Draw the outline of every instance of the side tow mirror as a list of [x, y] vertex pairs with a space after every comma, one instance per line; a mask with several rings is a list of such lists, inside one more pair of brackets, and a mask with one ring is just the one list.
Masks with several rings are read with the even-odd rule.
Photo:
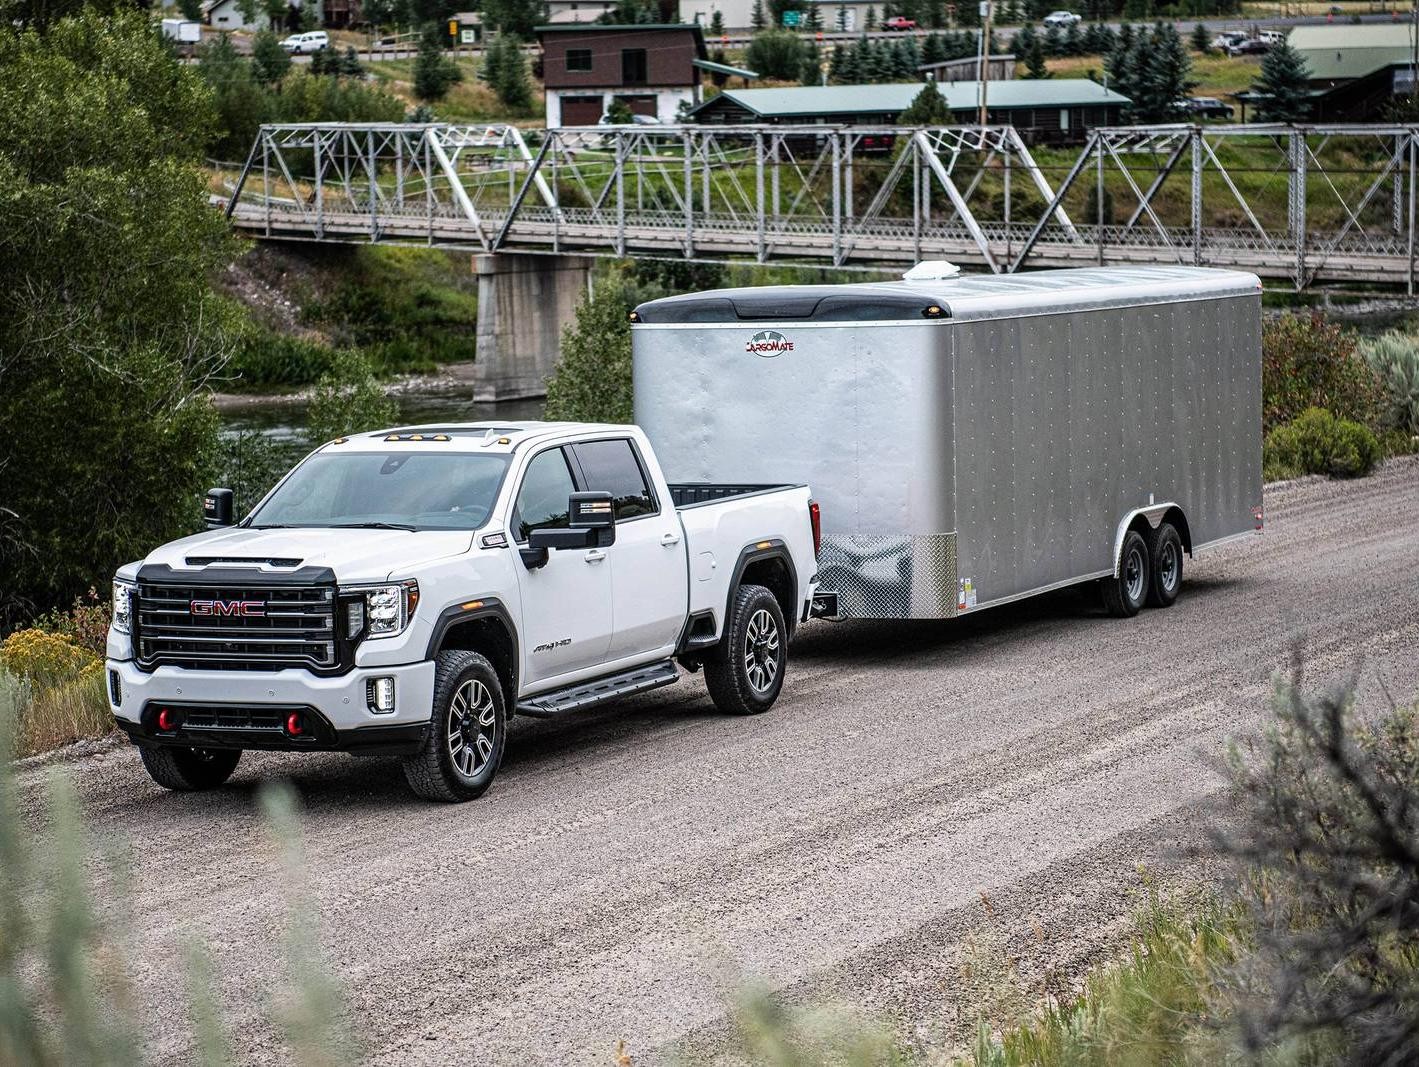
[[233, 490], [225, 488], [214, 488], [209, 490], [204, 499], [204, 517], [206, 526], [210, 529], [233, 526], [234, 498]]
[[577, 492], [570, 495], [568, 503], [568, 526], [564, 528], [543, 528], [534, 530], [529, 534], [527, 546], [518, 551], [528, 570], [536, 570], [548, 562], [550, 549], [604, 548], [614, 544], [615, 536], [614, 498], [610, 492]]

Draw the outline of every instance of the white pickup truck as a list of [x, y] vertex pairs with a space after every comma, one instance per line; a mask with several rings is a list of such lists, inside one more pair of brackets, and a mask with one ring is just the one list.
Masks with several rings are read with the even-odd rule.
[[235, 526], [231, 491], [213, 489], [206, 501], [208, 531], [165, 545], [116, 574], [106, 668], [111, 708], [158, 784], [177, 790], [211, 789], [228, 779], [244, 749], [402, 754], [407, 780], [418, 795], [443, 802], [471, 799], [486, 790], [500, 765], [510, 716], [554, 717], [678, 681], [679, 670], [703, 667], [712, 701], [724, 712], [750, 715], [772, 707], [783, 684], [789, 637], [808, 613], [815, 591], [820, 517], [805, 485], [668, 485], [644, 434], [636, 426], [513, 423], [409, 427], [336, 439], [311, 453]]

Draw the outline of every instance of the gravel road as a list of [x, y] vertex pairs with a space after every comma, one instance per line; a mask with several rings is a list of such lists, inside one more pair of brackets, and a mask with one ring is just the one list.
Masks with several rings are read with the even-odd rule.
[[[397, 764], [328, 757], [247, 756], [229, 787], [207, 796], [172, 796], [151, 784], [126, 746], [25, 767], [20, 787], [29, 820], [40, 819], [42, 779], [58, 766], [75, 778], [95, 836], [130, 847], [137, 904], [127, 934], [155, 1062], [188, 1060], [180, 975], [183, 945], [194, 935], [211, 943], [219, 985], [243, 1061], [283, 1062], [268, 1009], [282, 987], [285, 916], [313, 923], [350, 998], [353, 1020], [372, 1063], [611, 1064], [620, 1038], [638, 1066], [722, 1041], [727, 1000], [749, 978], [799, 998], [838, 997], [893, 1016], [911, 1032], [949, 1037], [971, 1005], [958, 968], [965, 939], [996, 938], [1044, 980], [1087, 962], [1123, 930], [1140, 863], [1165, 872], [1186, 865], [1222, 788], [1216, 764], [1224, 739], [1258, 723], [1274, 671], [1301, 635], [1315, 680], [1339, 677], [1362, 661], [1366, 687], [1419, 694], [1419, 462], [1406, 460], [1355, 484], [1310, 480], [1267, 491], [1267, 533], [1192, 561], [1180, 603], [1124, 622], [1105, 617], [1087, 595], [1071, 591], [944, 624], [813, 624], [797, 640], [783, 699], [768, 716], [742, 720], [715, 716], [698, 679], [566, 723], [517, 722], [499, 781], [483, 800], [456, 808], [425, 805], [407, 796]], [[287, 773], [303, 797], [307, 889], [289, 891], [256, 809], [257, 783]]]

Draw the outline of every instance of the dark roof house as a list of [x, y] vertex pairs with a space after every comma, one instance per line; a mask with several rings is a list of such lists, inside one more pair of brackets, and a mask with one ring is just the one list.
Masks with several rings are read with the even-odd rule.
[[708, 60], [700, 26], [692, 24], [657, 24], [613, 25], [589, 23], [566, 23], [539, 27], [537, 31], [543, 50], [543, 77], [546, 90], [546, 122], [548, 127], [592, 125], [598, 123], [614, 101], [621, 101], [635, 115], [665, 123], [675, 122], [682, 105], [689, 107], [699, 102], [700, 71], [697, 64]]

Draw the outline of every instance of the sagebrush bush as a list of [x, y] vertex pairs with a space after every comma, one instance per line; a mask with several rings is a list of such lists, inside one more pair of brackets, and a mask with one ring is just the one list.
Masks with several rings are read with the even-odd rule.
[[1366, 340], [1360, 347], [1367, 362], [1378, 377], [1384, 393], [1384, 414], [1386, 426], [1408, 435], [1419, 435], [1419, 338], [1396, 331], [1391, 331], [1379, 337]]
[[1276, 427], [1267, 434], [1263, 448], [1263, 473], [1268, 480], [1308, 474], [1322, 474], [1334, 477], [1357, 477], [1369, 474], [1381, 457], [1380, 443], [1372, 431], [1358, 422], [1337, 417], [1327, 410], [1311, 407], [1293, 421]]
[[1368, 424], [1377, 417], [1381, 402], [1380, 385], [1368, 362], [1359, 353], [1355, 337], [1317, 312], [1309, 315], [1287, 314], [1264, 320], [1262, 334], [1263, 364], [1263, 426], [1266, 431], [1297, 418], [1309, 408], [1322, 408], [1342, 418]]

